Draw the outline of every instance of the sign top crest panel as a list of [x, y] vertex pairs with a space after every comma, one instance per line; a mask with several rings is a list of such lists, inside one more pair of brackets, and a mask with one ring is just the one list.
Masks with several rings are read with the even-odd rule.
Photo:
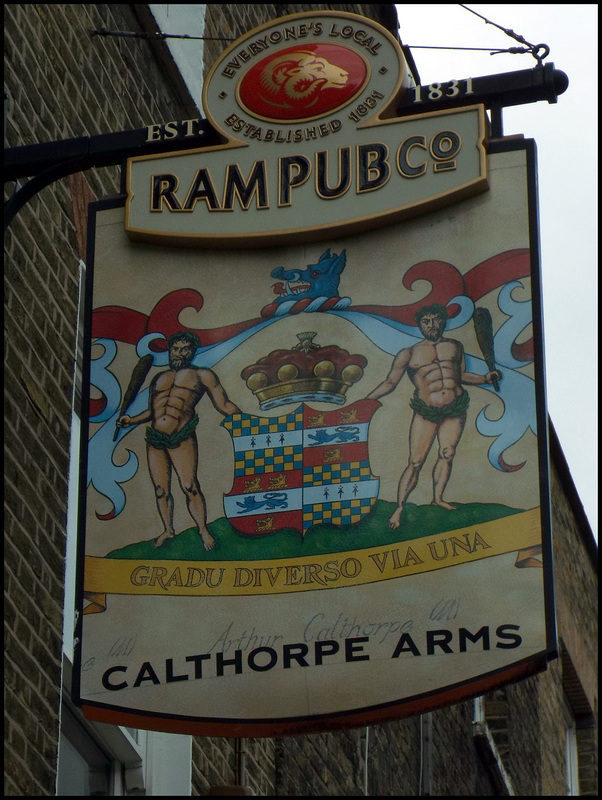
[[372, 21], [354, 14], [339, 12], [314, 12], [310, 15], [298, 14], [278, 19], [255, 29], [229, 47], [211, 69], [204, 86], [203, 104], [208, 120], [229, 139], [233, 138], [231, 126], [224, 125], [224, 117], [242, 113], [259, 124], [272, 123], [281, 127], [280, 134], [286, 136], [290, 127], [319, 120], [326, 125], [351, 127], [350, 120], [339, 119], [341, 112], [355, 104], [365, 95], [374, 99], [361, 113], [363, 123], [370, 122], [384, 114], [400, 96], [408, 82], [407, 64], [398, 43], [385, 28]]
[[411, 81], [400, 43], [378, 23], [347, 12], [318, 11], [284, 17], [251, 30], [224, 51], [205, 79], [202, 102], [209, 122], [226, 139], [222, 145], [128, 159], [126, 173], [126, 231], [131, 240], [180, 246], [227, 248], [318, 241], [336, 231], [340, 236], [387, 225], [444, 206], [487, 189], [484, 107], [474, 106], [397, 118], [396, 107]]

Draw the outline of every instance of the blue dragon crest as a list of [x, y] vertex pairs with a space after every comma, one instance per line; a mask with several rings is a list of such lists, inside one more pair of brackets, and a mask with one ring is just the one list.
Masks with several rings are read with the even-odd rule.
[[280, 303], [292, 300], [297, 301], [305, 299], [331, 298], [340, 296], [338, 291], [341, 274], [346, 264], [346, 250], [342, 251], [340, 255], [332, 254], [328, 248], [320, 257], [317, 263], [308, 265], [305, 269], [292, 269], [288, 270], [282, 267], [278, 267], [271, 272], [271, 277], [278, 279], [280, 283], [274, 285], [274, 292], [279, 295], [273, 302]]

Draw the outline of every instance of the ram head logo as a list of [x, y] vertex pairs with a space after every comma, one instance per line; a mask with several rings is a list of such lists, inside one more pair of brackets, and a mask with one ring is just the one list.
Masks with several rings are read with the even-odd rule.
[[337, 66], [309, 51], [300, 50], [273, 58], [263, 69], [260, 76], [260, 83], [263, 93], [263, 99], [271, 104], [290, 108], [309, 107], [314, 104], [325, 89], [342, 89], [347, 83], [349, 75], [347, 71]]

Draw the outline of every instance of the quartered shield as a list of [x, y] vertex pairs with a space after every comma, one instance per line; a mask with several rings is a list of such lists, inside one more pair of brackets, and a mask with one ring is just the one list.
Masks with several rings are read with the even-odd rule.
[[287, 528], [297, 530], [303, 537], [312, 526], [320, 524], [352, 525], [370, 513], [378, 497], [380, 481], [371, 472], [368, 450], [368, 435], [371, 418], [380, 405], [378, 401], [363, 399], [343, 408], [330, 411], [318, 411], [303, 403], [295, 410], [283, 416], [263, 417], [242, 413], [229, 416], [220, 423], [231, 435], [235, 453], [234, 487], [224, 498], [225, 515], [238, 532], [250, 535], [259, 535]]

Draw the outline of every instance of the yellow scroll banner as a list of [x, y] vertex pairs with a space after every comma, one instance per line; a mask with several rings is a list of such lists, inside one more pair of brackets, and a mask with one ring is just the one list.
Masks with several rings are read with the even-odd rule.
[[512, 516], [436, 535], [385, 546], [302, 558], [249, 561], [227, 561], [213, 562], [100, 558], [85, 557], [84, 594], [90, 603], [83, 613], [98, 613], [106, 609], [106, 594], [182, 596], [261, 595], [361, 585], [432, 571], [516, 551], [532, 550], [526, 555], [532, 557], [541, 543], [540, 510], [536, 508]]

